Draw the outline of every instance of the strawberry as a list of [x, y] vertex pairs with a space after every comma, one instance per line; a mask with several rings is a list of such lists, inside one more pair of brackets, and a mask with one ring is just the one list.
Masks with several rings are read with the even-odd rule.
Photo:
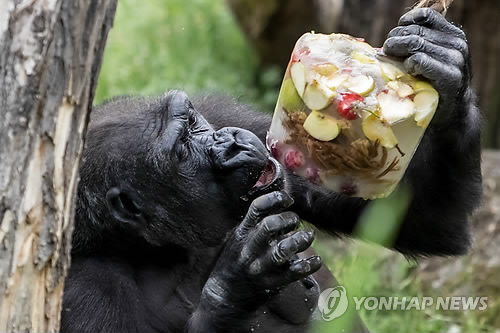
[[353, 183], [345, 183], [341, 185], [341, 192], [349, 196], [351, 196], [355, 195], [358, 191], [358, 187]]
[[270, 146], [270, 150], [271, 154], [274, 158], [279, 159], [281, 158], [281, 151], [279, 146], [278, 148], [278, 143], [277, 141], [273, 141]]
[[294, 150], [291, 150], [286, 153], [284, 161], [285, 167], [291, 170], [297, 169], [303, 166], [304, 162], [304, 157], [302, 153], [298, 151]]
[[341, 93], [337, 103], [337, 110], [340, 115], [344, 118], [350, 120], [355, 120], [358, 116], [355, 109], [358, 103], [364, 101], [364, 98], [360, 95], [353, 93]]
[[316, 184], [320, 183], [319, 169], [312, 167], [310, 167], [306, 169], [305, 175], [308, 180], [312, 183]]

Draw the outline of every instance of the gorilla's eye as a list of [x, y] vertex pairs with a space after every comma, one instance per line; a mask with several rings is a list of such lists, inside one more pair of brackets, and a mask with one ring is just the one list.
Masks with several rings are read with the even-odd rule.
[[195, 113], [193, 109], [190, 109], [189, 113], [188, 114], [188, 124], [189, 128], [195, 128], [197, 124], [197, 118]]
[[188, 158], [189, 155], [189, 151], [188, 144], [184, 142], [178, 142], [175, 148], [175, 152], [176, 156], [179, 161], [182, 161]]

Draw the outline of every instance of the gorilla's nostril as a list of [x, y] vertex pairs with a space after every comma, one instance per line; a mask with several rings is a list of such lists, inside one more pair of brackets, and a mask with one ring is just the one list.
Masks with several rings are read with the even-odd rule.
[[229, 160], [233, 158], [241, 151], [240, 147], [233, 142], [225, 151], [224, 154], [225, 159], [228, 160]]

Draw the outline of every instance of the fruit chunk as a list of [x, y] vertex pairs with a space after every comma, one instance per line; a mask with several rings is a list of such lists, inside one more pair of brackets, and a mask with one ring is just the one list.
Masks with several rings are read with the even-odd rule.
[[283, 83], [280, 93], [280, 101], [284, 109], [291, 111], [301, 110], [304, 106], [304, 104], [296, 89], [294, 84], [291, 79], [286, 79]]
[[369, 114], [362, 122], [362, 128], [363, 132], [368, 139], [372, 141], [379, 141], [382, 146], [390, 149], [396, 147], [398, 141], [391, 128], [389, 125], [378, 118], [373, 114]]
[[406, 119], [414, 115], [415, 113], [415, 105], [410, 98], [400, 98], [397, 92], [391, 89], [383, 91], [377, 95], [377, 99], [379, 103], [380, 109], [380, 114], [382, 119], [386, 121], [391, 125]]
[[322, 85], [318, 82], [314, 80], [313, 82], [306, 87], [303, 96], [303, 100], [307, 107], [312, 110], [320, 110], [325, 108], [331, 103], [333, 99], [336, 95], [335, 91], [332, 90]]
[[404, 98], [414, 94], [414, 91], [411, 86], [407, 84], [400, 81], [391, 81], [387, 83], [387, 86], [392, 89], [398, 93], [399, 97]]
[[414, 102], [416, 110], [414, 119], [417, 123], [417, 125], [423, 128], [427, 128], [438, 106], [439, 102], [439, 95], [436, 90], [432, 89], [433, 90], [425, 90], [417, 94], [414, 99]]
[[353, 51], [351, 55], [352, 59], [356, 60], [361, 63], [366, 64], [375, 64], [376, 62], [376, 60], [362, 53], [357, 51]]
[[304, 65], [300, 62], [296, 62], [294, 63], [293, 63], [290, 69], [291, 77], [297, 91], [297, 92], [301, 98], [302, 97], [304, 93], [306, 83], [305, 74], [305, 69]]
[[350, 120], [355, 120], [358, 116], [355, 109], [358, 103], [363, 101], [364, 99], [363, 97], [357, 94], [353, 93], [341, 93], [337, 105], [337, 110], [340, 116], [344, 118]]
[[360, 76], [355, 76], [351, 77], [344, 82], [343, 86], [351, 91], [360, 95], [367, 95], [375, 88], [375, 84], [374, 80], [371, 76], [363, 75], [358, 75]]
[[384, 62], [380, 62], [380, 66], [382, 74], [382, 76], [386, 82], [391, 81], [397, 80], [405, 75], [405, 73], [395, 66], [389, 63]]
[[304, 47], [299, 50], [292, 53], [291, 62], [298, 62], [303, 57], [301, 56], [306, 56], [310, 54], [311, 51], [310, 50], [308, 47]]
[[319, 171], [317, 168], [313, 167], [310, 167], [306, 169], [305, 174], [306, 179], [307, 179], [312, 183], [316, 184], [320, 183], [321, 180], [319, 175]]
[[359, 192], [358, 186], [355, 183], [351, 182], [346, 182], [342, 184], [340, 188], [341, 192], [349, 196], [352, 196]]
[[427, 82], [423, 81], [416, 81], [412, 83], [413, 88], [415, 92], [416, 93], [417, 93], [428, 90], [435, 90], [431, 84]]
[[324, 82], [326, 86], [330, 89], [335, 91], [338, 87], [342, 85], [346, 80], [350, 78], [350, 75], [344, 72], [337, 72], [330, 78], [326, 81]]
[[324, 114], [319, 111], [312, 111], [306, 119], [303, 125], [306, 132], [314, 138], [321, 141], [330, 141], [334, 139], [339, 135], [341, 131], [341, 127], [338, 121], [334, 118]]
[[269, 146], [269, 151], [270, 149], [271, 154], [274, 158], [279, 159], [281, 158], [281, 149], [280, 149], [278, 141], [274, 140]]
[[303, 154], [299, 151], [294, 150], [290, 150], [286, 153], [284, 161], [285, 167], [291, 170], [297, 169], [303, 166], [304, 162], [304, 158]]
[[334, 64], [328, 63], [324, 63], [326, 64], [321, 64], [313, 66], [312, 69], [322, 76], [329, 77], [336, 73], [338, 70], [338, 66], [337, 68]]

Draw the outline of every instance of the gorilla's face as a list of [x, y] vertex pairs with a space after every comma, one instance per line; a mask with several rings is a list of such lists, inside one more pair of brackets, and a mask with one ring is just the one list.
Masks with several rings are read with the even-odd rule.
[[122, 231], [139, 236], [155, 246], [173, 242], [179, 245], [210, 246], [220, 243], [228, 232], [240, 221], [253, 197], [283, 187], [282, 171], [278, 163], [270, 157], [265, 147], [253, 133], [239, 128], [225, 128], [215, 131], [194, 108], [185, 93], [173, 90], [155, 101], [137, 98], [126, 98], [109, 102], [93, 111], [81, 171], [81, 180], [78, 192], [77, 217], [77, 230], [86, 222], [99, 229], [98, 233]]

